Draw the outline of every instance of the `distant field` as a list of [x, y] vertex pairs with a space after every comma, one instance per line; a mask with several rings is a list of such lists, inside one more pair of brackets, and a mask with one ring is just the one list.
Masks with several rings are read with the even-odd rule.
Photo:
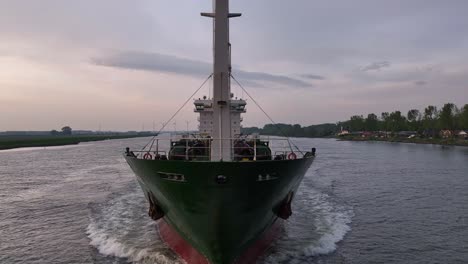
[[110, 139], [118, 139], [140, 137], [146, 137], [151, 135], [82, 135], [60, 136], [56, 136], [45, 136], [0, 136], [0, 150], [17, 148], [26, 147], [36, 147], [53, 146], [70, 145], [77, 144], [81, 142], [85, 142], [105, 140]]

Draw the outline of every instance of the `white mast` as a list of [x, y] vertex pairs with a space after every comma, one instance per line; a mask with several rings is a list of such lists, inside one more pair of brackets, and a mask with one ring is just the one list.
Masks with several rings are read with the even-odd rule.
[[203, 13], [200, 15], [213, 18], [214, 37], [213, 35], [214, 57], [213, 82], [213, 131], [212, 136], [214, 139], [211, 146], [211, 161], [219, 160], [231, 161], [232, 156], [231, 123], [231, 111], [230, 70], [231, 72], [230, 57], [229, 28], [229, 17], [239, 17], [242, 14], [229, 14], [229, 0], [213, 0], [213, 13]]

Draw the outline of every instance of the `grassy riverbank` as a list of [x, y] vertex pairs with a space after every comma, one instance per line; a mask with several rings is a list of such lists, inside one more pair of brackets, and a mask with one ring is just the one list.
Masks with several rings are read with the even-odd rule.
[[338, 140], [351, 141], [377, 141], [392, 142], [403, 143], [426, 144], [447, 145], [462, 146], [468, 146], [468, 140], [451, 138], [450, 139], [434, 138], [410, 138], [390, 137], [388, 138], [372, 137], [350, 136], [343, 137], [339, 137]]
[[152, 136], [147, 134], [143, 135], [106, 134], [104, 135], [71, 135], [67, 136], [63, 135], [53, 136], [52, 135], [48, 136], [0, 136], [0, 150], [19, 148], [26, 147], [41, 147], [52, 146], [71, 145], [78, 144], [82, 142], [100, 141], [110, 139], [119, 139]]

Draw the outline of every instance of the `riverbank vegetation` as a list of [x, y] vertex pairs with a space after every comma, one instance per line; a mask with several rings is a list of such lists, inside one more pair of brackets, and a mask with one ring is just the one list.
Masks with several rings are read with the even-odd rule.
[[263, 135], [281, 136], [296, 137], [332, 137], [338, 132], [338, 128], [337, 124], [329, 123], [324, 124], [314, 125], [303, 127], [298, 124], [293, 125], [287, 124], [266, 124], [263, 128], [253, 127], [242, 128], [242, 133], [246, 134], [250, 134], [255, 133]]
[[107, 134], [84, 135], [16, 135], [6, 135], [0, 136], [0, 150], [11, 149], [15, 148], [28, 147], [37, 147], [54, 146], [69, 145], [78, 144], [82, 142], [98, 141], [110, 139], [118, 139], [150, 136], [153, 134], [144, 134], [106, 133]]
[[378, 140], [402, 142], [442, 144], [466, 145], [466, 134], [468, 131], [468, 103], [462, 107], [458, 107], [452, 103], [446, 103], [439, 110], [436, 106], [430, 105], [421, 110], [415, 109], [409, 110], [406, 115], [398, 110], [391, 112], [383, 112], [379, 115], [370, 112], [367, 116], [359, 115], [352, 115], [349, 120], [334, 123], [322, 124], [303, 127], [297, 124], [293, 125], [285, 124], [267, 124], [262, 128], [252, 127], [243, 129], [243, 133], [258, 133], [264, 135], [269, 135], [299, 137], [338, 137], [350, 140]]
[[468, 103], [460, 108], [452, 103], [446, 103], [440, 110], [435, 106], [429, 105], [422, 111], [415, 109], [408, 110], [406, 117], [401, 111], [387, 112], [381, 113], [380, 117], [373, 113], [368, 114], [367, 117], [360, 115], [354, 115], [348, 121], [340, 122], [337, 124], [346, 130], [353, 131], [389, 131], [393, 133], [403, 131], [415, 131], [422, 135], [437, 136], [438, 132], [446, 130], [452, 131], [461, 130], [468, 130]]

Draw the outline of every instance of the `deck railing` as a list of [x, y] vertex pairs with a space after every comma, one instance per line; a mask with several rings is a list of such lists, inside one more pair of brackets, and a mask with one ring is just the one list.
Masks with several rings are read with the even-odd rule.
[[154, 138], [148, 148], [140, 151], [131, 151], [131, 155], [141, 159], [159, 159], [182, 160], [190, 160], [211, 161], [211, 146], [213, 141], [218, 140], [231, 140], [231, 155], [233, 161], [246, 161], [290, 159], [302, 158], [305, 155], [315, 154], [315, 150], [307, 150], [293, 149], [293, 145], [287, 138], [267, 137], [248, 137], [226, 138], [190, 137], [170, 137], [166, 138], [158, 137]]

